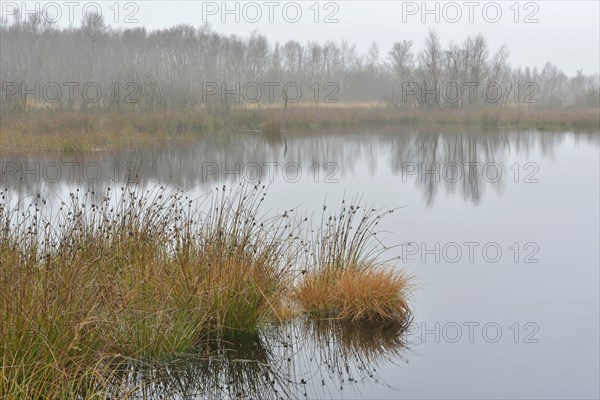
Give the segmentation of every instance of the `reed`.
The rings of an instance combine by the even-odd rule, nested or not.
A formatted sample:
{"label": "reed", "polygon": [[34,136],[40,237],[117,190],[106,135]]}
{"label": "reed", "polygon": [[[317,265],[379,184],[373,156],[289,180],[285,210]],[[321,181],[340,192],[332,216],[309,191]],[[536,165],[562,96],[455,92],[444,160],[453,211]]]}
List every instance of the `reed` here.
{"label": "reed", "polygon": [[17,113],[3,113],[0,117],[0,149],[15,150],[50,150],[68,153],[123,147],[133,143],[161,140],[194,138],[200,135],[239,130],[261,130],[268,135],[276,135],[283,130],[290,131],[315,131],[331,128],[412,125],[496,127],[508,127],[547,130],[551,129],[600,130],[600,112],[599,108],[581,109],[549,109],[528,107],[424,110],[392,108],[365,103],[320,106],[296,104],[285,110],[274,107],[238,107],[223,111],[202,108],[191,110],[133,111],[129,110],[113,111],[88,111],[56,110],[43,108]]}
{"label": "reed", "polygon": [[3,202],[0,211],[2,226],[0,233],[0,326],[2,370],[0,397],[31,398],[71,397],[88,386],[97,386],[110,365],[121,359],[158,359],[186,351],[209,338],[254,335],[260,324],[273,319],[288,280],[292,242],[286,239],[295,229],[283,218],[259,219],[259,206],[266,192],[263,187],[243,188],[227,191],[223,188],[205,200],[205,207],[193,208],[190,200],[178,191],[168,192],[164,189],[142,192],[123,188],[117,193],[75,192],[54,216],[45,214],[43,200],[37,198],[24,210],[8,201]]}
{"label": "reed", "polygon": [[326,207],[324,207],[320,228],[317,232],[315,240],[317,244],[313,257],[312,267],[307,270],[297,286],[295,293],[298,303],[311,316],[348,320],[355,322],[367,321],[374,322],[392,322],[402,325],[408,325],[412,318],[409,296],[412,289],[411,278],[401,271],[386,267],[381,257],[387,250],[377,238],[377,227],[384,216],[395,210],[379,210],[359,205],[347,205],[344,200],[339,212],[325,215]]}
{"label": "reed", "polygon": [[[42,196],[14,201],[7,192],[0,192],[0,354],[1,364],[0,398],[104,398],[120,365],[147,360],[154,362],[176,356],[215,339],[233,340],[255,338],[263,325],[293,317],[298,306],[319,318],[324,310],[351,321],[407,322],[411,313],[406,297],[410,287],[405,276],[379,265],[379,250],[371,246],[377,223],[386,213],[343,204],[339,213],[323,218],[314,238],[305,237],[312,231],[307,218],[297,218],[293,209],[276,215],[261,210],[268,189],[263,186],[220,187],[202,199],[190,199],[184,192],[162,188],[145,189],[126,187],[101,193],[76,190],[52,213]],[[297,270],[308,271],[299,281]]]}

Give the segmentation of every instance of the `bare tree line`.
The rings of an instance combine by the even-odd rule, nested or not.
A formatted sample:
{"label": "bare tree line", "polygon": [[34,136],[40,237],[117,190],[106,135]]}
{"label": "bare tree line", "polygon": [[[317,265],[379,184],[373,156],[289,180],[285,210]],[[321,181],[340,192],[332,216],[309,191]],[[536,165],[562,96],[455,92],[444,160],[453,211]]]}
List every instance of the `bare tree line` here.
{"label": "bare tree line", "polygon": [[444,47],[435,31],[429,31],[423,49],[415,50],[410,41],[396,41],[388,53],[382,55],[375,42],[365,54],[360,54],[354,45],[346,41],[302,44],[294,40],[271,43],[264,35],[254,32],[246,37],[216,33],[206,25],[196,28],[185,24],[150,32],[143,28],[118,30],[106,25],[101,17],[82,22],[81,26],[59,29],[40,18],[31,17],[27,23],[17,19],[0,25],[0,80],[2,84],[2,109],[10,111],[24,109],[29,102],[52,103],[56,106],[69,109],[95,108],[180,109],[200,106],[228,108],[246,103],[328,102],[378,102],[392,107],[419,108],[507,107],[517,105],[555,107],[596,107],[600,104],[599,75],[587,76],[580,71],[571,78],[548,61],[540,72],[535,68],[512,68],[508,62],[509,49],[505,46],[493,52],[482,34],[468,37],[461,43],[452,43]]}

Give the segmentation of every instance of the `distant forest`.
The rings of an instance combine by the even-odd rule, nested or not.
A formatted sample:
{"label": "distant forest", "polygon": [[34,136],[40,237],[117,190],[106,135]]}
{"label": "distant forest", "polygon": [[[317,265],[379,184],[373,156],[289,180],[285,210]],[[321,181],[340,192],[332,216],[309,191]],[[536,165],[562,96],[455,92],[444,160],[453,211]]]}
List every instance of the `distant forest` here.
{"label": "distant forest", "polygon": [[[30,103],[54,103],[54,107],[78,109],[89,107],[158,110],[192,108],[200,106],[229,108],[251,103],[284,105],[288,102],[366,102],[401,108],[421,108],[513,107],[519,105],[531,107],[598,107],[600,102],[599,75],[585,75],[580,71],[570,78],[549,61],[541,70],[534,68],[513,68],[508,62],[509,48],[490,49],[485,36],[480,34],[444,45],[434,30],[428,33],[423,48],[415,49],[410,41],[396,41],[391,49],[381,51],[375,42],[363,55],[348,41],[303,44],[293,40],[273,43],[257,31],[244,37],[216,33],[207,25],[196,28],[185,24],[154,31],[139,28],[122,30],[106,25],[102,18],[90,19],[79,26],[60,29],[33,16],[28,22],[10,21],[0,25],[0,80],[2,84],[2,109],[9,111],[25,110]],[[302,91],[301,99],[296,92],[299,86]]]}

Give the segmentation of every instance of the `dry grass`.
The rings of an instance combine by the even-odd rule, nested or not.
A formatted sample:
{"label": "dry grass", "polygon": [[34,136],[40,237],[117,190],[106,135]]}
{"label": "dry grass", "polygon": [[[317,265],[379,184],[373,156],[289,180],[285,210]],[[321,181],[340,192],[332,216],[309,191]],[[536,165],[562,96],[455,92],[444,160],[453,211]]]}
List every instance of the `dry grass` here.
{"label": "dry grass", "polygon": [[262,133],[268,136],[276,136],[281,134],[282,129],[282,125],[280,120],[276,119],[266,119],[261,125],[261,129]]}
{"label": "dry grass", "polygon": [[311,268],[305,273],[296,288],[295,296],[302,309],[314,316],[349,320],[354,322],[367,321],[394,322],[400,324],[408,324],[413,316],[408,300],[411,289],[410,278],[401,271],[388,268],[381,264],[381,255],[387,250],[376,237],[378,225],[382,218],[395,210],[384,211],[358,205],[346,205],[345,200],[339,213],[326,215],[324,210],[322,221],[316,240],[317,246]]}
{"label": "dry grass", "polygon": [[[341,211],[330,218],[324,216],[313,240],[306,239],[307,218],[292,218],[293,210],[272,217],[260,211],[266,192],[265,186],[240,186],[234,189],[219,188],[197,204],[181,192],[159,188],[146,190],[124,187],[116,192],[74,192],[58,211],[47,213],[44,199],[37,197],[28,205],[12,201],[7,192],[0,192],[0,357],[1,361],[0,398],[45,398],[104,397],[116,367],[131,360],[159,360],[174,356],[213,339],[255,337],[263,324],[292,317],[297,311],[296,302],[312,315],[322,316],[322,311],[332,312],[336,317],[352,321],[374,321],[406,323],[411,314],[407,298],[409,283],[403,274],[377,266],[378,250],[370,246],[378,220],[388,213],[354,206],[342,206]],[[297,268],[309,271],[297,283]]]}
{"label": "dry grass", "polygon": [[308,274],[297,289],[297,297],[304,310],[313,315],[348,320],[355,322],[365,321],[400,322],[410,319],[410,307],[407,296],[410,291],[410,279],[401,272],[367,265],[349,267],[339,270],[326,270]]}
{"label": "dry grass", "polygon": [[410,109],[397,109],[366,103],[311,106],[296,104],[286,110],[270,107],[253,107],[218,110],[205,109],[174,111],[78,111],[37,109],[19,113],[3,113],[0,117],[0,149],[56,150],[66,152],[86,151],[111,147],[121,147],[133,142],[196,137],[201,134],[240,129],[263,130],[268,133],[284,130],[319,130],[335,127],[354,127],[408,124],[472,126],[497,126],[539,129],[600,129],[600,109],[546,109],[521,107],[426,111]]}
{"label": "dry grass", "polygon": [[265,194],[264,188],[252,187],[215,193],[202,208],[195,210],[181,192],[170,193],[163,189],[142,193],[124,188],[117,194],[73,193],[70,202],[52,216],[44,214],[44,202],[40,197],[24,210],[10,205],[5,193],[0,193],[0,265],[0,357],[1,361],[0,398],[72,398],[85,389],[101,386],[115,361],[131,359],[158,359],[186,351],[212,337],[233,337],[254,335],[261,323],[274,319],[285,288],[291,280],[289,270],[294,253],[288,235],[294,235],[294,228],[285,218],[259,219],[258,208]]}
{"label": "dry grass", "polygon": [[340,318],[356,321],[361,320],[368,320],[403,321],[410,313],[410,308],[407,297],[410,289],[409,279],[401,272],[367,266],[344,269],[338,276],[334,287],[335,297],[334,301],[339,303],[339,314]]}

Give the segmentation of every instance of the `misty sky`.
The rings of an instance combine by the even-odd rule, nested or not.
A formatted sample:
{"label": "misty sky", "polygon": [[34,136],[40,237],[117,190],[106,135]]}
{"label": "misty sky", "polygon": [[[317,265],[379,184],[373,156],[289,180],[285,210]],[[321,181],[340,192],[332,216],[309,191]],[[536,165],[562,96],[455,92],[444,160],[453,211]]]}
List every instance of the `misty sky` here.
{"label": "misty sky", "polygon": [[[384,58],[394,41],[413,40],[416,49],[420,49],[425,35],[430,28],[436,28],[444,46],[452,41],[461,42],[467,35],[484,32],[493,51],[503,44],[509,45],[511,64],[516,67],[525,65],[542,67],[546,61],[551,61],[571,76],[580,68],[589,75],[600,71],[600,6],[598,1],[520,1],[515,8],[516,0],[496,2],[427,2],[426,8],[435,12],[423,15],[423,2],[381,1],[319,1],[319,22],[315,22],[315,1],[297,1],[302,15],[296,14],[297,6],[286,1],[267,2],[257,1],[251,6],[244,7],[248,2],[227,2],[227,8],[234,11],[237,3],[239,12],[223,15],[223,2],[179,1],[161,1],[121,2],[116,25],[114,1],[98,2],[107,23],[123,27],[144,26],[149,29],[164,28],[183,23],[199,26],[206,20],[214,30],[224,33],[246,35],[255,30],[265,34],[270,40],[283,42],[294,39],[304,43],[309,40],[320,41],[345,39],[356,44],[359,52],[365,52],[373,40],[380,46],[380,55]],[[64,27],[69,23],[69,9],[64,2],[57,1],[62,13],[58,23]],[[84,7],[92,2],[82,1],[72,9],[77,26],[81,22]],[[3,1],[2,11],[3,16],[9,12],[11,3],[20,6],[21,2]],[[122,22],[128,14],[139,22]],[[323,23],[327,15],[338,22]],[[26,2],[28,9],[33,9],[35,2]],[[244,16],[259,21],[254,23],[245,20]],[[42,7],[49,2],[37,2]],[[270,10],[274,22],[269,22]],[[237,13],[241,21],[234,21]],[[525,23],[526,18],[535,22]],[[440,21],[435,21],[436,13]],[[439,11],[435,13],[436,3]],[[92,4],[87,10],[94,9]]]}

